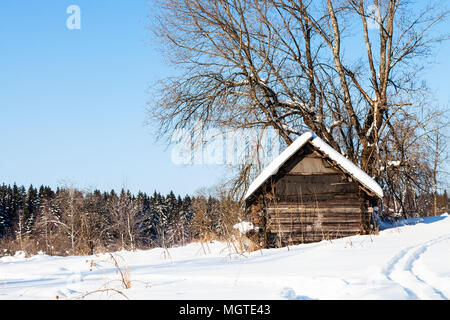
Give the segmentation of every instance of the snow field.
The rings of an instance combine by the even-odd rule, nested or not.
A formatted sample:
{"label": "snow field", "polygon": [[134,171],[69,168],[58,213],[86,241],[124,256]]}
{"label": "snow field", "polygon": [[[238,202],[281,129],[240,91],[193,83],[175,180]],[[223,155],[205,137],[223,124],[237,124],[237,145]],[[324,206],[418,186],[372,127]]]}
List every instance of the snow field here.
{"label": "snow field", "polygon": [[124,251],[113,253],[122,271],[128,270],[131,288],[126,290],[122,285],[120,273],[109,254],[79,257],[53,257],[42,254],[27,258],[22,254],[0,258],[0,299],[214,299],[415,299],[450,299],[450,220],[448,216],[411,219],[408,224],[383,230],[377,235],[355,236],[331,241],[293,246],[279,249],[268,249],[242,254],[235,253],[231,244],[221,242],[195,243],[166,250],[160,248],[133,252]]}

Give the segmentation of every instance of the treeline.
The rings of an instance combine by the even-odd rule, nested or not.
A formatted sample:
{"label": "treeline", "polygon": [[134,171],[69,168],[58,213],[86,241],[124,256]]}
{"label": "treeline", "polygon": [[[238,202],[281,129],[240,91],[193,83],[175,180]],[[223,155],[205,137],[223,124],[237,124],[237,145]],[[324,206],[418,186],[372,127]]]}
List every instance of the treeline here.
{"label": "treeline", "polygon": [[383,202],[384,207],[383,212],[384,217],[389,218],[396,217],[396,218],[400,217],[404,218],[413,217],[438,216],[447,212],[450,209],[448,196],[446,190],[442,193],[426,193],[428,192],[417,193],[409,189],[402,194],[402,199],[399,199],[395,193],[386,193]]}
{"label": "treeline", "polygon": [[237,220],[236,215],[230,214],[230,208],[236,205],[230,200],[203,195],[193,197],[187,196],[183,197],[177,196],[172,192],[165,196],[155,192],[150,196],[144,193],[134,195],[124,189],[119,193],[94,191],[86,192],[68,188],[59,188],[55,191],[48,187],[42,186],[38,188],[30,187],[2,185],[0,189],[0,255],[11,254],[19,250],[34,254],[40,251],[52,255],[85,255],[108,251],[144,249],[155,247],[168,247],[185,244],[195,239],[207,237],[220,238],[227,234]]}

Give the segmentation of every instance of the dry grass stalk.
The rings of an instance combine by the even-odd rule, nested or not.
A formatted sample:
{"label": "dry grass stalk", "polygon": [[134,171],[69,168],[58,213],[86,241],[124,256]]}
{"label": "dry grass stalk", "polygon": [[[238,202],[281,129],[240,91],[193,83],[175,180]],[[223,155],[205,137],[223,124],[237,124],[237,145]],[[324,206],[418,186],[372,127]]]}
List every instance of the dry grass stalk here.
{"label": "dry grass stalk", "polygon": [[113,292],[122,295],[125,299],[130,300],[123,292],[117,289],[110,288],[106,288],[104,289],[100,289],[89,292],[86,293],[82,295],[79,299],[83,299],[89,295],[97,293],[106,293]]}
{"label": "dry grass stalk", "polygon": [[122,284],[124,289],[130,289],[131,287],[130,273],[127,267],[126,266],[122,268],[120,266],[116,258],[110,252],[109,254],[117,270],[120,275],[121,279],[120,280]]}

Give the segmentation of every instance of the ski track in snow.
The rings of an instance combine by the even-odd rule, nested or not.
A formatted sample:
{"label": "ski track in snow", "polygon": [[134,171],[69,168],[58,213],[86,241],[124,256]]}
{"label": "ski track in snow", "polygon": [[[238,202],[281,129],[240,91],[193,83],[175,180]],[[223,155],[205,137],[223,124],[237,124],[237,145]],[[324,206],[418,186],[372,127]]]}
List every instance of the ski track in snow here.
{"label": "ski track in snow", "polygon": [[450,240],[450,234],[449,234],[428,241],[422,244],[412,246],[405,248],[400,251],[389,261],[384,269],[384,273],[388,279],[397,283],[406,291],[410,299],[430,300],[439,299],[447,300],[448,298],[437,288],[426,282],[418,275],[414,271],[414,267],[421,257],[431,246]]}

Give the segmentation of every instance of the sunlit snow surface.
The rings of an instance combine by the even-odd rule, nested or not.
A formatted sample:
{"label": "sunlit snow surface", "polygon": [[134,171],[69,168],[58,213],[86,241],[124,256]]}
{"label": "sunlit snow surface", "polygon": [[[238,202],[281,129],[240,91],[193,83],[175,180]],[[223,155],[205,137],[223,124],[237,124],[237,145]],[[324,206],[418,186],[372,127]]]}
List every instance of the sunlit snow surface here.
{"label": "sunlit snow surface", "polygon": [[130,274],[131,289],[124,289],[120,275],[109,254],[80,257],[55,257],[39,255],[28,258],[21,255],[0,258],[0,299],[169,299],[448,299],[450,295],[450,217],[442,216],[411,220],[406,224],[381,231],[379,235],[350,237],[336,240],[278,249],[270,249],[241,254],[236,254],[231,244],[217,242],[192,244],[167,250],[160,249],[132,252],[122,251],[114,254],[123,271],[126,265]]}

